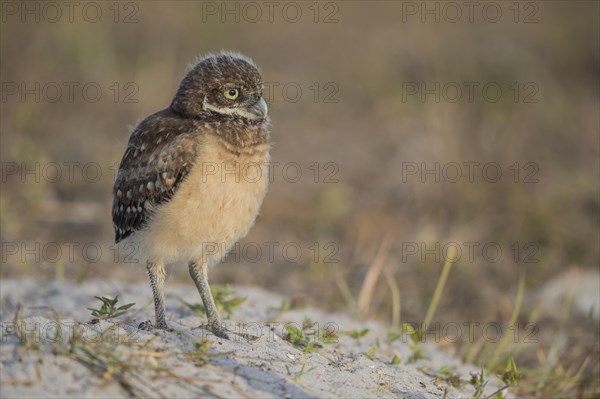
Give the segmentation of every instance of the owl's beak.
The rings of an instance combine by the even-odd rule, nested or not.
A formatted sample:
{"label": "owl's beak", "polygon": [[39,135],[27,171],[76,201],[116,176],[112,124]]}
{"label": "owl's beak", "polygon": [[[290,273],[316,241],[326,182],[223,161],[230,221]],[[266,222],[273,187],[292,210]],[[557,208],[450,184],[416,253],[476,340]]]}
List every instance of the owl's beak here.
{"label": "owl's beak", "polygon": [[248,108],[248,111],[260,118],[264,118],[267,116],[268,112],[268,107],[266,102],[263,97],[260,97],[259,101],[258,101],[254,104]]}

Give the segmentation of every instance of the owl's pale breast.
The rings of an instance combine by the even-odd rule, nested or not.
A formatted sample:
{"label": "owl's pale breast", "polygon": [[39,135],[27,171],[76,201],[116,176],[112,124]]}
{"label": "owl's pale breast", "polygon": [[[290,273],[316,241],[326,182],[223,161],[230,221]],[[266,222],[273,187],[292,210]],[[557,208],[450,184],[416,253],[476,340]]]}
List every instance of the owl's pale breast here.
{"label": "owl's pale breast", "polygon": [[207,261],[209,265],[218,262],[237,240],[246,235],[253,224],[267,190],[268,179],[269,144],[261,144],[251,153],[242,153],[238,155],[226,150],[216,137],[210,135],[204,137],[198,159],[194,166],[171,200],[157,209],[147,228],[140,232],[139,241],[143,253],[148,254],[150,260],[169,262],[181,260]]}

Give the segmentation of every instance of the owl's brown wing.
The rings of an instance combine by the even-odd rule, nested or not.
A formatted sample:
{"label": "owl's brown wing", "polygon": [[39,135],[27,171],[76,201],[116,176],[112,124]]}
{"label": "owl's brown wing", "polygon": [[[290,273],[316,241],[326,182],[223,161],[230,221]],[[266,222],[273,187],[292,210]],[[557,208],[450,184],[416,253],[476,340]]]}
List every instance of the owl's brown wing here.
{"label": "owl's brown wing", "polygon": [[195,137],[197,133],[193,121],[183,118],[169,109],[152,115],[141,122],[132,133],[126,150],[120,165],[113,190],[112,218],[115,231],[115,242],[119,242],[145,226],[152,214],[154,208],[170,199],[189,172],[196,157],[197,149]]}

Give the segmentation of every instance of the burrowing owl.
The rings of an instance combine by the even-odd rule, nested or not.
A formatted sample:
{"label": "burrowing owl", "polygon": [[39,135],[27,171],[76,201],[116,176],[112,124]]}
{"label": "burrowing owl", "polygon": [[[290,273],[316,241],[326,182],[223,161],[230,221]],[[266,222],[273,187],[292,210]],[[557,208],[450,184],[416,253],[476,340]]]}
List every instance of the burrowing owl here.
{"label": "burrowing owl", "polygon": [[165,317],[163,288],[165,279],[164,264],[180,261],[188,262],[190,274],[201,296],[207,315],[209,329],[219,337],[228,338],[227,332],[219,317],[207,279],[207,268],[218,263],[235,242],[246,235],[255,220],[267,189],[270,136],[268,129],[267,105],[262,95],[263,84],[261,76],[253,61],[238,53],[223,52],[219,54],[206,56],[194,65],[182,81],[170,106],[144,119],[132,132],[114,184],[112,213],[117,242],[124,239],[133,240],[145,260],[153,292],[157,328],[168,329]]}

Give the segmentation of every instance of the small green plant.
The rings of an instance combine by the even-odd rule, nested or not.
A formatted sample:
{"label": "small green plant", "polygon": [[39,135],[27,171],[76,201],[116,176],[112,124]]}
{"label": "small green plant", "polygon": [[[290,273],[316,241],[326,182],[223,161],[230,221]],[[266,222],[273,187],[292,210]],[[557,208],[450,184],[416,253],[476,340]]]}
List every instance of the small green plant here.
{"label": "small green plant", "polygon": [[321,348],[325,344],[330,344],[337,343],[339,338],[333,326],[328,325],[324,328],[313,328],[316,323],[314,323],[305,317],[302,324],[302,329],[292,324],[288,324],[284,326],[285,332],[284,339],[289,342],[294,346],[309,352],[314,352],[317,348]]}
{"label": "small green plant", "polygon": [[312,371],[314,367],[306,370],[307,356],[308,353],[314,352],[324,344],[337,342],[337,336],[334,330],[329,328],[321,329],[313,329],[316,323],[312,322],[307,316],[303,320],[301,329],[292,324],[288,324],[284,326],[286,332],[284,339],[289,342],[295,347],[303,350],[303,354],[300,363],[301,366],[299,372],[294,375],[287,364],[286,368],[288,375],[293,376],[296,383],[298,383],[301,377],[306,373]]}
{"label": "small green plant", "polygon": [[[66,356],[78,362],[102,379],[114,381],[120,385],[131,397],[139,397],[148,393],[142,392],[143,384],[139,378],[140,372],[147,368],[147,357],[151,354],[160,358],[165,356],[164,354],[150,351],[144,343],[123,341],[117,330],[118,326],[112,325],[92,340],[88,339],[83,328],[79,328],[70,336],[69,341],[61,353]],[[113,306],[118,303],[114,301]]]}
{"label": "small green plant", "polygon": [[479,371],[471,371],[470,374],[471,378],[469,382],[473,387],[475,391],[472,397],[477,399],[481,397],[483,393],[484,389],[488,382],[485,379],[485,372],[483,368]]}
{"label": "small green plant", "polygon": [[410,338],[410,342],[408,342],[408,346],[412,352],[411,356],[407,359],[408,363],[413,363],[419,360],[428,358],[425,355],[423,347],[421,344],[422,332],[420,328],[415,328],[411,325],[405,322],[402,326],[402,332],[407,334]]}
{"label": "small green plant", "polygon": [[333,328],[324,328],[316,331],[315,335],[315,339],[316,339],[318,343],[325,344],[334,344],[338,342],[339,337],[336,332]]}
{"label": "small green plant", "polygon": [[284,326],[286,333],[284,336],[284,339],[289,342],[295,347],[302,349],[306,352],[314,352],[317,348],[322,346],[320,344],[310,340],[306,337],[302,329],[297,328],[293,325],[289,324]]}
{"label": "small green plant", "polygon": [[[165,364],[156,361],[174,356],[188,359],[197,366],[205,365],[210,358],[231,354],[232,352],[210,352],[212,342],[205,339],[200,340],[183,333],[182,338],[191,339],[194,348],[190,351],[172,353],[155,344],[156,336],[146,338],[132,336],[117,323],[92,326],[81,322],[69,328],[68,333],[62,330],[63,324],[60,316],[53,308],[46,306],[32,307],[27,309],[41,309],[51,311],[54,315],[55,330],[45,330],[46,334],[53,333],[53,337],[45,335],[43,340],[26,328],[27,319],[23,319],[24,308],[19,305],[14,320],[15,334],[20,340],[18,356],[30,355],[28,351],[47,348],[50,337],[53,356],[63,356],[77,362],[101,379],[117,383],[125,391],[127,397],[169,397],[154,386],[148,386],[148,380],[155,380],[159,378],[170,378],[197,389],[202,390],[195,380],[186,375],[175,373],[169,362]],[[98,298],[106,308],[95,309],[99,317],[105,315],[118,316],[124,309],[118,306],[118,299]]]}
{"label": "small green plant", "polygon": [[408,359],[408,363],[414,363],[422,359],[427,359],[427,355],[426,357],[422,346],[418,344],[410,344],[408,345],[412,352],[411,356]]}
{"label": "small green plant", "polygon": [[[230,284],[226,284],[224,285],[215,285],[211,286],[211,290],[215,304],[219,313],[225,313],[228,317],[246,301],[246,297],[233,296],[235,293]],[[200,316],[205,316],[205,310],[203,305],[199,304],[194,304],[186,302],[182,298],[178,298],[183,304]]]}
{"label": "small green plant", "polygon": [[[504,399],[503,391],[512,386],[516,386],[522,377],[521,373],[518,372],[516,364],[511,356],[503,373],[499,376],[505,385],[484,398],[487,399]],[[488,382],[485,377],[485,372],[483,368],[479,372],[475,371],[470,371],[471,380],[468,382],[476,389],[472,396],[474,399],[481,399]]]}
{"label": "small green plant", "polygon": [[445,286],[448,279],[449,274],[453,264],[457,260],[456,253],[457,249],[453,246],[449,246],[447,255],[437,284],[435,289],[424,320],[423,324],[423,328],[425,331],[429,327],[434,315],[437,310],[441,297],[443,291]]}
{"label": "small green plant", "polygon": [[28,351],[36,350],[41,349],[35,336],[31,339],[29,339],[26,333],[27,328],[26,321],[22,320],[23,312],[22,304],[18,304],[13,323],[15,330],[16,336],[19,338],[20,346],[19,350]]}
{"label": "small green plant", "polygon": [[519,381],[522,377],[522,373],[518,372],[516,364],[513,358],[509,357],[507,365],[504,371],[499,377],[504,383],[505,385],[487,397],[489,398],[500,399],[504,399],[503,391],[510,387],[517,385]]}
{"label": "small green plant", "polygon": [[508,361],[507,368],[501,376],[501,380],[508,386],[513,386],[517,385],[519,380],[522,378],[522,374],[518,372],[516,364],[513,358],[511,356]]}
{"label": "small green plant", "polygon": [[409,336],[412,342],[417,343],[421,342],[422,336],[422,331],[420,327],[418,325],[415,329],[415,327],[409,323],[403,323],[401,327],[401,334],[397,336],[397,338],[402,337],[404,333],[405,334]]}
{"label": "small green plant", "polygon": [[131,303],[117,307],[118,301],[118,295],[112,299],[105,297],[101,297],[95,296],[95,298],[102,302],[102,306],[98,309],[90,308],[87,309],[91,311],[91,315],[96,318],[95,321],[115,318],[125,314],[128,309],[135,305],[135,303]]}
{"label": "small green plant", "polygon": [[292,325],[287,325],[284,327],[286,331],[286,335],[284,337],[285,340],[291,343],[295,346],[301,346],[301,345],[306,339],[303,333],[303,331]]}
{"label": "small green plant", "polygon": [[367,328],[359,330],[357,329],[356,329],[349,331],[345,331],[340,334],[346,335],[358,340],[359,339],[365,336],[369,331],[369,329]]}
{"label": "small green plant", "polygon": [[294,375],[287,364],[286,365],[286,370],[288,374],[289,375],[294,377],[294,382],[298,383],[303,375],[315,369],[315,367],[313,367],[305,371],[307,360],[308,346],[307,346],[300,361],[301,368],[300,368],[299,372]]}
{"label": "small green plant", "polygon": [[410,338],[408,345],[412,352],[412,354],[407,360],[410,364],[422,359],[426,358],[422,344],[421,344],[424,332],[426,332],[432,321],[435,313],[437,309],[452,266],[456,259],[456,248],[450,247],[446,258],[437,284],[430,303],[423,323],[419,326],[415,327],[408,323],[401,324],[400,332],[393,331],[388,331],[387,338],[388,343],[391,343],[407,334]]}
{"label": "small green plant", "polygon": [[[510,327],[516,325],[520,312],[524,296],[525,284],[525,271],[522,271],[519,280],[518,284],[517,295],[509,324]],[[491,371],[495,371],[499,366],[500,361],[498,361],[503,353],[511,338],[511,334],[505,334],[500,341],[490,359],[487,363],[486,368]]]}
{"label": "small green plant", "polygon": [[364,352],[364,355],[368,357],[369,359],[373,359],[378,349],[377,346],[374,346],[371,348],[366,352]]}
{"label": "small green plant", "polygon": [[193,361],[195,366],[198,367],[205,365],[208,361],[208,359],[212,355],[208,352],[212,345],[212,341],[205,338],[203,338],[198,341],[194,343],[194,351],[187,354],[186,357],[189,360]]}
{"label": "small green plant", "polygon": [[441,380],[445,382],[451,386],[457,388],[459,388],[464,385],[465,381],[460,378],[459,374],[447,366],[443,366],[438,372],[436,377]]}
{"label": "small green plant", "polygon": [[[445,389],[444,397],[447,397],[448,393],[450,387],[458,388],[462,388],[467,381],[460,378],[460,376],[455,369],[448,366],[442,366],[439,370],[435,371],[431,370],[426,367],[421,367],[417,369],[422,372],[426,375],[434,378],[435,380],[445,382],[447,385]],[[476,375],[479,375],[478,371]]]}
{"label": "small green plant", "polygon": [[400,332],[396,329],[390,329],[387,331],[387,335],[386,340],[388,344],[390,344],[403,337],[403,335],[401,331]]}
{"label": "small green plant", "polygon": [[303,331],[307,330],[313,327],[316,323],[306,316],[304,316],[304,318],[302,322],[302,327]]}
{"label": "small green plant", "polygon": [[310,337],[314,337],[312,339],[320,344],[334,344],[338,342],[339,336],[337,333],[337,331],[333,325],[326,324],[324,328],[313,329],[314,323],[306,326],[304,329],[305,334]]}

